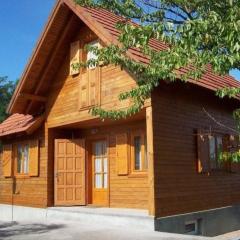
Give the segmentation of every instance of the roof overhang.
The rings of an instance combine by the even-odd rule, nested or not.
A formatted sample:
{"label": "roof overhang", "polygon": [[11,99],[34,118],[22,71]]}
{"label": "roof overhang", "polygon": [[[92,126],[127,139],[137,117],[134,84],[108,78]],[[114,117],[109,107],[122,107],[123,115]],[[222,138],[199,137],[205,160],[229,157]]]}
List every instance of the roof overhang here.
{"label": "roof overhang", "polygon": [[44,116],[34,117],[30,115],[18,114],[13,114],[2,123],[0,125],[0,138],[16,134],[23,133],[29,135],[31,134],[41,126],[44,120]]}

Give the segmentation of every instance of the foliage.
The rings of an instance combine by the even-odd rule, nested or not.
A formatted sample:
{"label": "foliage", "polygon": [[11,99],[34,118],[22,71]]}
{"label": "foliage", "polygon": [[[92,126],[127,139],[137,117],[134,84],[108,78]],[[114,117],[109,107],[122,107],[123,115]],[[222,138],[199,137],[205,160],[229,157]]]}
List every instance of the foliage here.
{"label": "foliage", "polygon": [[218,160],[220,163],[224,163],[228,162],[235,163],[240,163],[240,149],[239,151],[229,152],[220,152]]}
{"label": "foliage", "polygon": [[[119,96],[119,100],[132,99],[133,105],[127,109],[122,111],[106,111],[98,107],[92,109],[93,115],[98,115],[102,118],[110,118],[115,119],[124,118],[140,111],[146,99],[149,98],[154,87],[158,86],[161,80],[175,81],[177,78],[185,81],[190,78],[198,79],[204,71],[207,64],[211,64],[213,71],[219,74],[226,74],[233,68],[239,68],[240,64],[240,0],[223,0],[221,1],[209,0],[101,0],[75,0],[76,3],[85,6],[97,8],[101,7],[109,10],[125,18],[115,26],[121,31],[119,38],[119,45],[110,45],[100,49],[91,49],[98,54],[98,60],[93,60],[95,65],[104,64],[115,64],[127,69],[136,76],[138,86],[129,92],[124,93]],[[149,64],[147,65],[135,61],[128,54],[128,48],[137,47],[141,52],[149,57]],[[153,38],[166,44],[166,48],[161,51],[157,51],[149,46],[149,41]],[[233,96],[240,91],[239,89],[224,89],[223,91],[219,90],[217,94],[223,97],[226,95]],[[177,70],[188,67],[188,72],[182,74]],[[93,64],[90,60],[86,65]],[[138,23],[138,25],[132,23]]]}
{"label": "foliage", "polygon": [[0,122],[1,122],[7,117],[6,110],[7,107],[9,103],[15,88],[16,84],[15,82],[9,81],[7,77],[0,77]]}

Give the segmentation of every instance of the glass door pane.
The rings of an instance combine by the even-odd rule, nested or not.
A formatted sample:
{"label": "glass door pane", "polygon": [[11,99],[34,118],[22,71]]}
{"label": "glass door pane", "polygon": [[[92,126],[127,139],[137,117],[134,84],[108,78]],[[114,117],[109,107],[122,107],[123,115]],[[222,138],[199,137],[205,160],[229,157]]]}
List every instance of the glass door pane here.
{"label": "glass door pane", "polygon": [[104,186],[102,186],[106,189],[108,186],[108,174],[104,174]]}
{"label": "glass door pane", "polygon": [[95,188],[100,189],[107,188],[108,186],[108,167],[107,150],[107,146],[105,141],[99,141],[94,144],[94,184]]}
{"label": "glass door pane", "polygon": [[104,165],[103,163],[103,172],[106,173],[108,172],[108,163],[107,158],[104,158],[103,161]]}
{"label": "glass door pane", "polygon": [[95,188],[100,189],[101,189],[103,184],[102,183],[102,174],[96,174],[95,177]]}
{"label": "glass door pane", "polygon": [[101,173],[102,171],[102,159],[100,158],[96,158],[95,161],[95,172],[97,173]]}

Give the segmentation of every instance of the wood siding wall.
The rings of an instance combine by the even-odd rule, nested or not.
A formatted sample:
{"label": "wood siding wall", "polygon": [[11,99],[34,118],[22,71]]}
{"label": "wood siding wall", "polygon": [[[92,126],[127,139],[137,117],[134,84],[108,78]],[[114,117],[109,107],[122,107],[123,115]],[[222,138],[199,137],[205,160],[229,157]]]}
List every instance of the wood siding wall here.
{"label": "wood siding wall", "polygon": [[[80,110],[79,105],[79,95],[81,75],[69,76],[70,52],[70,42],[69,44],[69,49],[63,62],[55,79],[52,80],[51,87],[49,90],[49,99],[47,105],[47,111],[48,115],[47,120],[49,128],[78,122],[91,119],[94,117],[89,113],[89,109]],[[136,82],[125,70],[121,70],[120,67],[112,66],[107,66],[103,67],[100,67],[100,105],[106,109],[117,109],[125,107],[129,105],[129,101],[119,102],[118,97],[121,92],[129,90],[136,86]],[[81,41],[86,38],[86,42],[90,40],[96,38],[90,30],[85,27],[81,28],[72,41],[80,40]]]}
{"label": "wood siding wall", "polygon": [[214,96],[213,92],[189,85],[177,84],[164,84],[152,95],[153,111],[153,118],[155,175],[155,189],[156,211],[156,216],[166,216],[221,207],[236,204],[240,202],[240,193],[239,188],[240,178],[240,174],[223,172],[216,172],[209,175],[197,173],[196,167],[197,157],[197,143],[196,130],[205,128],[219,131],[227,134],[229,130],[221,127],[212,120],[204,113],[203,108],[210,112],[217,120],[229,127],[234,127],[234,122],[232,116],[232,111],[236,105],[226,99],[222,100]]}
{"label": "wood siding wall", "polygon": [[[12,144],[26,140],[39,139],[39,144],[40,148],[39,155],[39,175],[36,177],[15,177],[7,178],[3,177],[2,172],[2,158],[0,164],[0,203],[19,205],[38,207],[46,207],[47,205],[47,152],[45,140],[44,135],[44,128],[40,128],[34,135],[26,137],[27,136],[16,137],[16,136],[12,139],[7,140],[3,140],[4,145],[9,143]],[[15,192],[15,194],[11,193]]]}

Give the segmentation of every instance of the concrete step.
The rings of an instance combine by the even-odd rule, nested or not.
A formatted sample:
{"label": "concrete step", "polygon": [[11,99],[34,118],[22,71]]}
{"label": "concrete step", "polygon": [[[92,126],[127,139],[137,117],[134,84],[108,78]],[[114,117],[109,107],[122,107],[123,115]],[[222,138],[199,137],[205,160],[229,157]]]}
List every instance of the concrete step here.
{"label": "concrete step", "polygon": [[45,209],[33,208],[27,207],[6,205],[0,204],[0,221],[26,221],[34,219],[34,220],[42,222],[49,220],[55,220],[53,219],[62,220],[77,221],[92,224],[101,224],[106,225],[111,224],[111,226],[122,227],[126,226],[134,228],[139,228],[149,230],[154,230],[154,218],[149,216],[147,211],[143,210],[129,209],[107,208],[91,207],[53,207]]}

